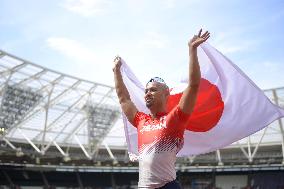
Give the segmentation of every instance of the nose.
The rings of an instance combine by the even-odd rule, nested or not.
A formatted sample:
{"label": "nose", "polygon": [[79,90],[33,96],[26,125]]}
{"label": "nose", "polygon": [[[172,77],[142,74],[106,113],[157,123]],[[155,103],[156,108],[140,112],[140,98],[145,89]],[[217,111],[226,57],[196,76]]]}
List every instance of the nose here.
{"label": "nose", "polygon": [[146,98],[151,95],[151,92],[149,91],[148,90],[145,94],[145,98]]}

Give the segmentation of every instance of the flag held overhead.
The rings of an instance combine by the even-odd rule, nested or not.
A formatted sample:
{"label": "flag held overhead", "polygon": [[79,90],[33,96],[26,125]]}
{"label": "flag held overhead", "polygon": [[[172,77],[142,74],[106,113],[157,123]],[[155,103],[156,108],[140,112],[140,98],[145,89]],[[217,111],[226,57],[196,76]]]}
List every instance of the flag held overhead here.
{"label": "flag held overhead", "polygon": [[[184,147],[179,151],[178,156],[187,156],[207,153],[226,146],[258,131],[265,127],[275,120],[284,117],[284,110],[273,104],[265,95],[262,90],[255,85],[241,70],[226,57],[213,47],[206,43],[198,49],[198,55],[201,72],[202,77],[195,106],[193,111],[189,118],[184,135]],[[138,110],[145,113],[149,113],[144,101],[144,87],[124,61],[121,68],[121,70],[124,82],[130,94],[131,98]],[[126,138],[129,153],[138,155],[137,134],[137,129],[131,125],[123,114]],[[167,103],[167,110],[169,111],[177,105],[189,79],[185,77],[171,89],[171,93]]]}

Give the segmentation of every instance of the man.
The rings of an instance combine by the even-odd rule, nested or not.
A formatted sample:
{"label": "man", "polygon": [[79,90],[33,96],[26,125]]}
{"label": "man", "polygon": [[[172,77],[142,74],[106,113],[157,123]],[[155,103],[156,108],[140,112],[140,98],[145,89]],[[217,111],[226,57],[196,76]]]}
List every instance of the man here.
{"label": "man", "polygon": [[176,180],[175,163],[176,159],[176,155],[183,145],[183,137],[185,126],[189,116],[193,110],[196,100],[201,77],[197,53],[198,46],[204,42],[210,37],[210,33],[207,30],[203,35],[201,29],[198,34],[191,39],[188,44],[190,57],[189,66],[189,82],[187,88],[185,89],[177,107],[170,112],[166,112],[167,98],[169,95],[169,89],[165,82],[161,78],[155,77],[153,78],[147,83],[145,91],[145,102],[147,107],[151,112],[149,115],[138,111],[133,102],[131,101],[129,93],[123,81],[120,69],[122,63],[120,57],[116,57],[114,61],[114,74],[115,86],[120,105],[129,122],[138,130],[139,168],[139,180],[138,187],[141,188],[181,188],[180,187]]}

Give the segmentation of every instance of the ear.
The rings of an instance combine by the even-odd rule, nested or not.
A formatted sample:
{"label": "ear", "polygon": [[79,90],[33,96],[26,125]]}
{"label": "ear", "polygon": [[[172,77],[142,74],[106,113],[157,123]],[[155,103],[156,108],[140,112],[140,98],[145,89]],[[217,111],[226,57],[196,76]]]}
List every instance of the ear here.
{"label": "ear", "polygon": [[168,87],[167,87],[165,91],[166,91],[166,96],[169,96],[170,95],[170,91]]}

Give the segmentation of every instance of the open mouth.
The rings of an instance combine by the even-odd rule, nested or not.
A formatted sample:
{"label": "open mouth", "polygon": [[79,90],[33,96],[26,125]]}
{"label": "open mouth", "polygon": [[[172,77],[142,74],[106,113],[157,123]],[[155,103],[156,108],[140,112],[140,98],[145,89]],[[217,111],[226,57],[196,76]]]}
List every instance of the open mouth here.
{"label": "open mouth", "polygon": [[153,105],[153,99],[152,98],[149,98],[145,99],[146,103],[146,107],[149,108]]}
{"label": "open mouth", "polygon": [[146,103],[150,103],[153,99],[151,98],[146,98]]}

